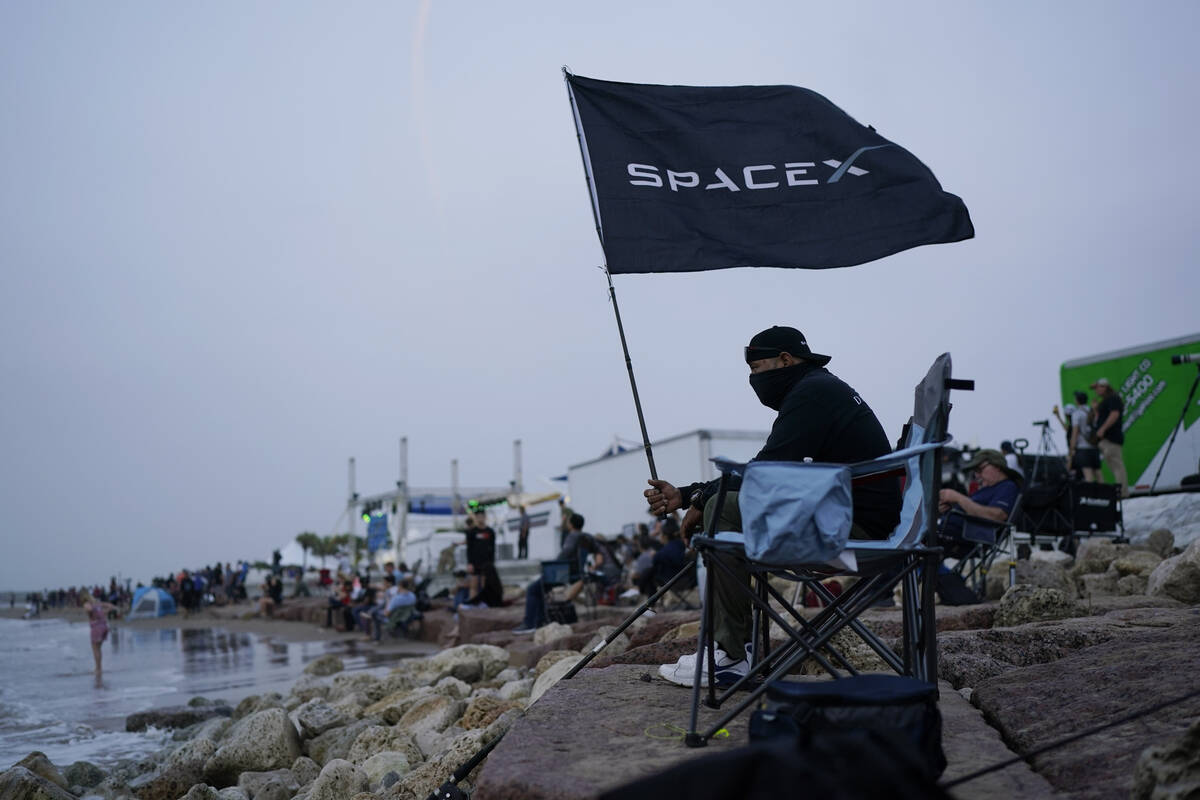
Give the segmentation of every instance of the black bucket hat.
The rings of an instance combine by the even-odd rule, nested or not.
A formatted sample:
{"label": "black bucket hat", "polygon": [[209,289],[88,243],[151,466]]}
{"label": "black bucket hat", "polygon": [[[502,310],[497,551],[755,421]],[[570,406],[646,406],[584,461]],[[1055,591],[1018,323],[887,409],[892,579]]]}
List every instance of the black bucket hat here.
{"label": "black bucket hat", "polygon": [[815,353],[811,351],[803,334],[795,328],[784,326],[773,326],[753,336],[744,352],[746,361],[750,363],[761,359],[778,357],[784,351],[793,356],[810,362],[818,366],[824,366],[831,360],[831,356]]}

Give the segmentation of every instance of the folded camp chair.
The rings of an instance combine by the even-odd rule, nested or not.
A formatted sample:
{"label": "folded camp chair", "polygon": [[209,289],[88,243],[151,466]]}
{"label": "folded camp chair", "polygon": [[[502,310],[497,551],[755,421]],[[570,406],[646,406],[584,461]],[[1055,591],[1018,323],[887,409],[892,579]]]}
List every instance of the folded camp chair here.
{"label": "folded camp chair", "polygon": [[944,516],[941,526],[952,517],[962,518],[961,538],[950,539],[939,532],[939,539],[946,551],[946,555],[958,559],[952,571],[961,577],[966,585],[982,600],[986,597],[986,578],[997,556],[1008,552],[1011,546],[1012,534],[1021,518],[1024,492],[1017,496],[1007,520],[1000,521],[969,515],[956,508]]}
{"label": "folded camp chair", "polygon": [[[721,475],[715,510],[705,534],[692,538],[707,571],[706,598],[713,598],[713,572],[718,569],[733,577],[737,561],[749,569],[751,584],[738,586],[753,610],[753,651],[751,671],[718,697],[714,680],[713,603],[706,601],[701,621],[698,652],[708,661],[707,706],[717,707],[761,677],[763,682],[703,734],[697,730],[703,664],[697,657],[690,724],[684,741],[690,746],[700,746],[758,700],[769,685],[810,657],[835,678],[858,672],[831,644],[834,635],[846,629],[858,635],[894,672],[936,684],[935,576],[942,554],[936,543],[936,514],[942,454],[948,424],[950,389],[973,389],[973,382],[952,380],[950,354],[939,356],[916,388],[914,412],[901,439],[902,449],[872,461],[854,465],[759,461],[741,464],[714,458]],[[850,541],[850,484],[900,475],[905,479],[900,523],[885,541]],[[890,597],[897,584],[903,585],[902,638],[899,654],[857,619],[862,613],[883,598]],[[772,574],[803,582],[828,604],[809,620],[768,582]],[[739,500],[745,532],[718,532],[716,528],[731,478],[742,477]],[[854,575],[860,579],[836,598],[820,581],[838,575]],[[778,624],[787,636],[787,644],[770,652],[770,623]],[[822,484],[832,487],[814,504],[811,489]],[[805,553],[825,553],[821,560],[804,560]],[[781,606],[787,618],[772,608],[771,600]],[[801,557],[792,562],[789,551]]]}

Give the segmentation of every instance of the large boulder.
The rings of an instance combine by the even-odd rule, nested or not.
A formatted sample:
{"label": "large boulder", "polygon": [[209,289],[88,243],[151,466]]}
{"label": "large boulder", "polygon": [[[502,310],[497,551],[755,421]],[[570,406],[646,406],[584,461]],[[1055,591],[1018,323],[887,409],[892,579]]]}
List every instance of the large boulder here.
{"label": "large boulder", "polygon": [[312,759],[305,756],[301,756],[291,765],[291,770],[298,783],[303,786],[309,783],[316,778],[320,771],[320,765],[316,764]]}
{"label": "large boulder", "polygon": [[1090,601],[1095,598],[1115,595],[1119,594],[1118,575],[1115,571],[1108,571],[1101,573],[1091,573],[1078,575],[1079,596]]}
{"label": "large boulder", "polygon": [[1160,562],[1164,559],[1155,553],[1147,550],[1135,549],[1115,557],[1110,566],[1110,570],[1116,571],[1120,577],[1131,575],[1150,575]]}
{"label": "large boulder", "polygon": [[361,768],[343,759],[335,759],[326,764],[314,782],[308,794],[309,800],[344,800],[368,789],[367,775]]}
{"label": "large boulder", "polygon": [[139,732],[151,727],[166,729],[186,728],[213,717],[230,717],[234,712],[228,705],[207,705],[203,706],[179,706],[134,713],[126,717],[126,732]]}
{"label": "large boulder", "polygon": [[412,733],[399,727],[391,726],[374,725],[363,730],[354,741],[347,753],[346,759],[357,765],[362,765],[375,753],[389,751],[402,753],[406,758],[410,766],[414,766],[424,760],[423,754],[416,743]]}
{"label": "large boulder", "polygon": [[549,644],[571,635],[573,631],[569,625],[553,622],[539,628],[533,633],[533,642],[538,645]]}
{"label": "large boulder", "polygon": [[1164,560],[1150,573],[1146,594],[1153,596],[1165,596],[1190,604],[1200,603],[1200,538],[1190,544],[1181,554]]}
{"label": "large boulder", "polygon": [[165,766],[161,771],[144,774],[129,782],[129,789],[140,800],[176,800],[183,795],[194,785],[202,782],[202,768],[192,764],[183,763]]}
{"label": "large boulder", "polygon": [[539,674],[530,693],[530,704],[535,702],[584,657],[577,654],[573,656],[558,660],[543,673]]}
{"label": "large boulder", "polygon": [[1152,746],[1143,751],[1135,768],[1133,789],[1130,795],[1133,800],[1166,800],[1170,798],[1186,799],[1200,797],[1200,721],[1196,721],[1179,737],[1165,744]]}
{"label": "large boulder", "polygon": [[508,653],[503,649],[492,645],[478,644],[465,644],[442,651],[426,660],[423,670],[433,675],[431,682],[435,682],[447,676],[452,676],[468,683],[474,683],[494,677],[509,665]]}
{"label": "large boulder", "polygon": [[[1061,563],[1044,560],[1021,559],[1017,561],[1015,567],[1015,583],[1044,588],[1059,589],[1069,596],[1075,596],[1077,590],[1075,581]],[[987,576],[985,593],[987,600],[999,600],[1009,588],[1009,569],[998,561]]]}
{"label": "large boulder", "polygon": [[1001,599],[994,621],[995,627],[1009,627],[1036,621],[1061,619],[1079,615],[1079,608],[1073,597],[1058,589],[1051,589],[1019,584],[1009,588]]}
{"label": "large boulder", "polygon": [[557,662],[565,658],[577,657],[581,655],[580,652],[573,650],[551,650],[542,656],[533,668],[534,675],[542,674]]}
{"label": "large boulder", "polygon": [[465,702],[443,695],[438,694],[427,697],[413,705],[401,718],[397,725],[417,738],[422,730],[440,732],[456,722],[461,716],[465,708]]}
{"label": "large boulder", "polygon": [[14,766],[23,767],[38,776],[51,782],[64,789],[68,788],[70,784],[57,767],[41,751],[33,751],[16,763]]}
{"label": "large boulder", "polygon": [[202,772],[205,765],[215,754],[218,748],[213,739],[198,737],[186,742],[168,755],[165,765],[169,767],[182,766],[197,772]]}
{"label": "large boulder", "polygon": [[271,708],[248,715],[232,727],[213,756],[206,764],[204,770],[205,780],[218,788],[233,785],[241,773],[248,771],[268,771],[289,767],[301,753],[301,743],[295,728],[282,708]]}
{"label": "large boulder", "polygon": [[1129,550],[1129,546],[1124,544],[1117,544],[1107,539],[1095,537],[1090,537],[1080,542],[1076,555],[1075,564],[1072,571],[1077,575],[1106,572],[1114,559]]}
{"label": "large boulder", "polygon": [[488,727],[505,712],[512,710],[521,710],[525,707],[523,701],[503,700],[493,695],[480,694],[471,700],[464,711],[459,723],[463,729],[470,730]]}
{"label": "large boulder", "polygon": [[233,709],[232,720],[238,721],[264,710],[284,707],[283,698],[279,692],[270,692],[262,695],[252,695],[245,698]]}
{"label": "large boulder", "polygon": [[74,796],[54,782],[46,779],[21,766],[14,766],[0,775],[0,797],[4,800],[75,800]]}
{"label": "large boulder", "polygon": [[1153,531],[1149,534],[1144,544],[1144,546],[1164,559],[1169,557],[1173,554],[1175,543],[1174,535],[1169,529],[1161,528]]}
{"label": "large boulder", "polygon": [[288,715],[302,738],[307,739],[313,738],[333,728],[344,726],[353,721],[357,716],[348,714],[343,710],[330,705],[321,699],[314,698],[305,703]]}
{"label": "large boulder", "polygon": [[382,751],[373,755],[362,763],[361,767],[366,776],[369,789],[374,792],[384,788],[384,777],[393,772],[398,780],[409,772],[413,766],[405,754],[398,751]]}
{"label": "large boulder", "polygon": [[69,786],[87,789],[98,785],[106,778],[106,773],[96,765],[86,761],[76,761],[66,767],[63,771],[63,775]]}
{"label": "large boulder", "polygon": [[[611,656],[619,655],[630,648],[630,639],[623,631],[603,648],[604,653]],[[584,648],[584,652],[591,652],[601,645],[608,636],[615,630],[616,626],[607,625],[600,628],[596,631],[593,637]]]}
{"label": "large boulder", "polygon": [[380,678],[370,674],[361,672],[344,672],[335,675],[330,685],[330,690],[327,700],[332,704],[343,698],[359,695],[365,696],[370,703],[383,696]]}
{"label": "large boulder", "polygon": [[326,654],[315,659],[308,664],[304,670],[305,674],[316,676],[328,676],[343,671],[344,667],[344,663],[339,656],[331,654]]}
{"label": "large boulder", "polygon": [[252,800],[289,800],[297,794],[302,783],[291,769],[280,769],[269,771],[258,771],[244,772],[238,777],[237,786]]}
{"label": "large boulder", "polygon": [[334,759],[345,759],[357,737],[367,729],[381,724],[383,720],[376,716],[367,716],[345,727],[332,729],[314,738],[304,742],[305,753],[318,765],[323,765]]}

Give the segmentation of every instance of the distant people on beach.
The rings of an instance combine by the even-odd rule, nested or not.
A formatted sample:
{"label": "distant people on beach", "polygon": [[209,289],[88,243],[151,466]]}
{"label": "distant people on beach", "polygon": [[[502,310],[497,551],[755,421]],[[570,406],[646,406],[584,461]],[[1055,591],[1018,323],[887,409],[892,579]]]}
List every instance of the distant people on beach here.
{"label": "distant people on beach", "polygon": [[102,672],[102,657],[101,646],[107,637],[109,631],[108,616],[110,612],[116,612],[117,608],[110,603],[93,598],[87,590],[83,590],[80,594],[83,608],[88,616],[90,631],[90,639],[95,665],[95,673],[98,679]]}
{"label": "distant people on beach", "polygon": [[525,505],[520,505],[519,510],[518,537],[518,551],[517,558],[523,560],[528,558],[528,541],[531,525],[529,516]]}

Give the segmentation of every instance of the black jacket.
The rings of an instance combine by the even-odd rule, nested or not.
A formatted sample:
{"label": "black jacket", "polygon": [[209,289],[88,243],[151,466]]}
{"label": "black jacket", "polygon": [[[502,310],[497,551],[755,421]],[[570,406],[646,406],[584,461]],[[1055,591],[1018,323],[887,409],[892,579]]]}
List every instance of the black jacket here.
{"label": "black jacket", "polygon": [[[854,463],[869,460],[890,453],[892,449],[880,423],[874,413],[852,388],[821,366],[797,370],[795,383],[789,388],[765,445],[754,460],[801,461],[807,458],[824,463]],[[865,529],[869,538],[880,539],[888,537],[898,523],[902,500],[899,479],[891,477],[867,482],[853,487],[854,523]],[[716,491],[717,481],[680,488],[686,504],[693,497],[693,504],[701,507]],[[735,481],[730,488],[737,489],[741,481]]]}

